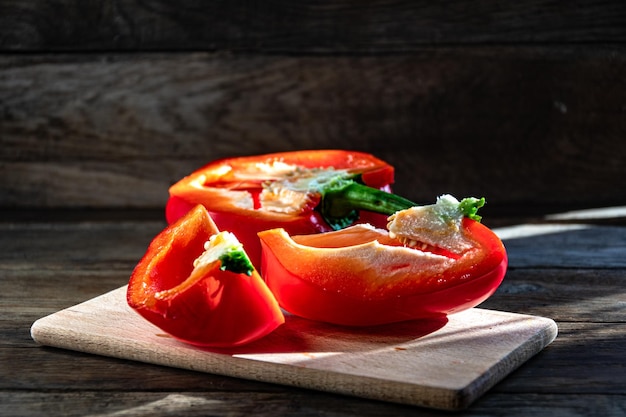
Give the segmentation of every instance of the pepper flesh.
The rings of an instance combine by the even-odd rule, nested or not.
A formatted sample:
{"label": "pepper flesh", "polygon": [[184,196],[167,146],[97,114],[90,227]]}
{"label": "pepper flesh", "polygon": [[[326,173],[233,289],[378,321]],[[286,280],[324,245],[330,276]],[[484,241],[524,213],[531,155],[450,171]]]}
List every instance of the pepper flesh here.
{"label": "pepper flesh", "polygon": [[[387,163],[369,154],[342,150],[306,150],[217,160],[199,169],[170,187],[170,196],[166,208],[166,219],[170,224],[197,204],[205,206],[220,229],[232,231],[243,244],[254,266],[260,267],[261,249],[257,233],[264,230],[281,227],[293,234],[305,234],[325,232],[335,229],[317,208],[323,198],[322,194],[299,185],[297,181],[301,176],[312,175],[311,181],[321,181],[332,178],[338,174],[348,177],[358,177],[363,184],[373,189],[389,191],[394,179],[394,168]],[[384,227],[388,213],[384,215],[357,210],[358,221]]]}
{"label": "pepper flesh", "polygon": [[[309,319],[344,325],[362,326],[382,324],[406,320],[445,316],[476,306],[493,294],[503,279],[507,265],[506,251],[500,239],[489,229],[477,221],[462,216],[448,225],[459,234],[453,239],[442,235],[443,227],[433,229],[428,243],[415,240],[415,235],[403,234],[406,230],[399,226],[395,233],[365,225],[355,225],[341,230],[315,235],[289,235],[285,230],[275,229],[259,233],[263,251],[262,270],[263,276],[281,306],[290,313]],[[391,224],[404,216],[401,211],[390,219]],[[437,246],[440,240],[448,240],[448,244]],[[420,236],[428,235],[428,230],[420,230]]]}
{"label": "pepper flesh", "polygon": [[228,233],[219,231],[204,207],[198,205],[178,220],[167,227],[153,239],[146,252],[132,273],[127,290],[127,303],[143,317],[173,337],[190,344],[215,347],[228,347],[246,344],[265,336],[284,323],[284,317],[275,299],[258,273],[250,263],[235,237]]}

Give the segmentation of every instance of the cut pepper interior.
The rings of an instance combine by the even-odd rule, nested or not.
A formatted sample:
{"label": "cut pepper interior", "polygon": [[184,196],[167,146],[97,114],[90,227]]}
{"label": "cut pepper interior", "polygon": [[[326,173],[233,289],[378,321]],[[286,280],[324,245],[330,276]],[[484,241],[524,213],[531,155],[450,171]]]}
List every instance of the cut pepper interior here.
{"label": "cut pepper interior", "polygon": [[284,317],[274,297],[251,263],[236,237],[228,232],[219,232],[206,209],[199,204],[174,223],[168,226],[152,240],[147,251],[131,274],[127,292],[127,302],[136,312],[168,334],[182,341],[200,346],[228,347],[246,344],[267,335],[284,322]]}
{"label": "cut pepper interior", "polygon": [[313,235],[299,235],[291,236],[280,228],[259,233],[263,249],[262,271],[265,280],[283,308],[293,313],[307,318],[340,324],[367,325],[444,315],[475,306],[492,294],[503,279],[507,263],[506,253],[501,241],[492,231],[478,222],[467,217],[459,207],[459,202],[451,196],[442,196],[435,205],[412,208],[395,214],[389,218],[389,231],[365,225],[355,225],[342,230]]}

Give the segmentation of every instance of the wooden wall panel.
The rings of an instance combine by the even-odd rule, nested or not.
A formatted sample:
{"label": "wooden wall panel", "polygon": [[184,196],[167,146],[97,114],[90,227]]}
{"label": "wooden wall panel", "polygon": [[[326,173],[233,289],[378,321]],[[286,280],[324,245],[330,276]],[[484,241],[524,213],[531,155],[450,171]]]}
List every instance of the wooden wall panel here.
{"label": "wooden wall panel", "polygon": [[[308,148],[351,148],[372,152],[396,165],[398,174],[397,190],[414,199],[427,200],[442,192],[484,194],[500,205],[531,202],[595,204],[626,200],[626,190],[614,184],[626,174],[625,116],[626,62],[622,49],[611,48],[588,52],[577,47],[565,52],[548,48],[482,48],[423,50],[412,55],[352,57],[302,57],[244,56],[211,53],[138,55],[15,57],[0,60],[0,119],[2,178],[0,205],[89,206],[156,206],[163,203],[163,190],[176,179],[208,161],[225,156]],[[102,191],[88,195],[87,189]]]}
{"label": "wooden wall panel", "polygon": [[563,7],[553,1],[492,2],[365,2],[189,2],[139,1],[0,0],[0,208],[161,208],[171,183],[214,158],[309,148],[348,148],[371,152],[397,166],[396,191],[419,202],[432,201],[437,194],[485,195],[492,207],[591,206],[626,203],[626,190],[621,184],[626,172],[626,3],[615,1],[573,1]]}
{"label": "wooden wall panel", "polygon": [[349,0],[315,1],[274,1],[270,2],[233,0],[172,2],[167,0],[137,1],[133,0],[100,1],[88,0],[3,0],[0,5],[0,48],[21,51],[77,50],[82,51],[104,50],[225,50],[306,53],[405,52],[425,45],[474,44],[566,43],[626,41],[626,6],[621,0],[576,0],[565,2],[550,0],[525,0],[506,2],[496,0],[462,1],[398,1],[380,0],[368,2]]}

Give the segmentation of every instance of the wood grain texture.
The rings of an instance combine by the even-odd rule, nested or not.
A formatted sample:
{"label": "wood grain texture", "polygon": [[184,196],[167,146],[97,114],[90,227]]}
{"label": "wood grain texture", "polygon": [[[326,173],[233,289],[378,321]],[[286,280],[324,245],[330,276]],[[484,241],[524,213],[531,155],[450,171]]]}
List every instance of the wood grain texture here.
{"label": "wood grain texture", "polygon": [[245,1],[188,1],[181,4],[161,0],[144,2],[123,0],[105,2],[62,0],[5,0],[0,5],[0,48],[7,50],[29,51],[70,50],[227,50],[282,53],[375,52],[406,51],[425,45],[439,44],[597,42],[624,42],[626,38],[626,9],[621,1],[577,0],[563,4],[549,0],[509,2],[483,0],[471,3],[456,0],[443,3],[423,1],[392,1],[356,2],[350,1],[298,2],[274,1],[269,4]]}
{"label": "wood grain texture", "polygon": [[211,160],[222,157],[308,148],[350,148],[371,152],[397,166],[396,191],[419,202],[429,202],[442,193],[485,195],[493,205],[548,204],[599,206],[626,202],[626,189],[617,185],[626,174],[625,108],[624,104],[626,53],[622,46],[593,48],[493,47],[422,49],[408,55],[381,56],[307,57],[208,54],[0,56],[0,207],[81,207],[162,208],[170,184]]}
{"label": "wood grain texture", "polygon": [[[622,256],[626,251],[626,229],[580,223],[582,224],[529,224],[495,229],[497,233],[505,243],[508,251],[512,253],[509,265],[513,268],[534,266],[543,267],[557,263],[563,268],[623,268],[626,264],[626,259]],[[595,256],[591,259],[585,255],[591,252]],[[522,251],[515,250],[523,247]]]}
{"label": "wood grain texture", "polygon": [[[230,393],[200,392],[193,393],[143,392],[114,392],[55,392],[51,393],[29,392],[0,392],[0,399],[10,415],[61,415],[65,417],[82,416],[81,410],[89,410],[93,416],[108,416],[116,412],[122,415],[139,416],[147,415],[158,416],[184,415],[193,417],[210,415],[217,417],[244,417],[252,415],[263,417],[288,416],[315,417],[319,416],[336,417],[355,415],[366,417],[375,417],[391,415],[399,417],[441,417],[450,416],[450,412],[420,409],[413,407],[364,400],[354,403],[346,400],[343,396],[320,393],[315,394],[296,392],[270,394],[250,391],[245,397]],[[489,401],[480,402],[468,412],[453,414],[465,416],[497,416],[526,417],[540,410],[551,416],[558,417],[587,416],[622,417],[625,410],[624,406],[625,398],[619,395],[610,397],[601,396],[551,395],[522,394],[496,394],[491,396]]]}
{"label": "wood grain texture", "polygon": [[[32,310],[27,314],[19,315],[11,311],[0,325],[0,335],[4,338],[0,354],[4,361],[0,366],[3,372],[0,376],[0,391],[18,387],[25,390],[61,390],[111,391],[116,390],[197,392],[206,390],[225,391],[258,391],[271,392],[284,391],[284,387],[246,379],[225,378],[215,375],[167,367],[151,366],[137,362],[84,353],[79,354],[69,350],[39,347],[33,343],[29,330],[35,320],[58,311],[50,308],[45,310]],[[489,393],[521,393],[554,394],[623,395],[626,376],[614,370],[623,366],[624,347],[622,342],[626,331],[624,324],[613,325],[608,322],[582,323],[558,320],[559,336],[549,346],[494,387]],[[580,383],[582,369],[588,383]],[[78,375],[74,366],[79,361],[81,370]],[[11,329],[10,324],[20,329]],[[558,311],[558,306],[551,311]]]}
{"label": "wood grain texture", "polygon": [[[124,220],[118,212],[102,213],[91,219],[88,212],[60,211],[51,216],[26,216],[24,221],[13,221],[5,213],[0,224],[0,308],[3,313],[0,323],[0,399],[7,414],[16,416],[109,414],[113,413],[165,415],[249,415],[250,410],[271,416],[372,416],[381,415],[408,416],[450,416],[436,411],[307,390],[290,389],[277,385],[201,373],[36,346],[30,337],[29,328],[36,319],[73,305],[125,284],[137,259],[143,252],[152,235],[160,229],[162,222],[149,213],[144,221],[138,212]],[[545,224],[544,234],[538,233],[536,223],[529,228],[537,238],[517,238],[517,242],[504,240],[516,265],[509,270],[502,287],[480,307],[551,317],[558,322],[559,335],[553,343],[496,386],[461,415],[465,417],[527,416],[530,412],[567,417],[578,415],[621,417],[626,409],[626,376],[621,372],[626,354],[623,341],[626,334],[623,310],[623,268],[620,255],[603,267],[585,267],[570,261],[577,256],[593,259],[598,255],[607,261],[612,247],[623,245],[625,229],[604,224],[585,239],[579,239],[577,229],[555,234],[554,224]],[[563,254],[553,257],[534,257],[552,246],[562,248]],[[586,245],[594,247],[594,251],[584,251]]]}
{"label": "wood grain texture", "polygon": [[[397,191],[422,203],[443,192],[486,195],[485,222],[489,225],[509,225],[543,222],[543,213],[606,205],[625,205],[626,116],[626,3],[620,0],[577,0],[561,4],[552,0],[411,2],[284,2],[117,0],[104,2],[59,0],[0,0],[0,323],[0,415],[21,416],[147,415],[282,416],[426,416],[449,417],[449,413],[127,361],[35,346],[28,331],[34,320],[123,285],[151,237],[160,229],[168,185],[216,157],[304,148],[351,147],[374,153],[397,166]],[[559,226],[584,222],[604,227],[542,233],[505,240],[513,263],[501,288],[483,307],[555,318],[561,334],[554,342],[460,415],[467,417],[525,417],[529,415],[621,417],[626,414],[624,327],[624,216],[617,218],[560,221]],[[493,218],[493,213],[505,212],[515,217]]]}
{"label": "wood grain texture", "polygon": [[[165,227],[165,220],[161,221],[96,221],[44,223],[31,222],[19,224],[11,223],[0,223],[0,245],[5,251],[0,257],[0,267],[18,271],[22,270],[53,271],[58,266],[65,267],[69,264],[75,263],[75,271],[114,271],[131,269],[143,254],[154,236]],[[107,245],[103,242],[118,242],[118,245]],[[63,247],[63,252],[57,251],[57,247]],[[32,259],[38,260],[35,264]]]}
{"label": "wood grain texture", "polygon": [[[570,321],[594,323],[599,321],[623,324],[626,320],[624,313],[626,309],[623,290],[623,273],[621,268],[613,268],[608,264],[606,269],[573,269],[557,270],[546,268],[529,266],[528,268],[513,267],[508,270],[506,278],[497,291],[496,296],[487,300],[481,306],[488,308],[501,310],[520,311],[541,316],[549,316],[558,321]],[[508,252],[514,255],[519,251],[513,246]],[[584,302],[584,309],[580,304]]]}
{"label": "wood grain texture", "polygon": [[558,331],[556,324],[547,318],[473,308],[450,316],[445,321],[407,322],[366,329],[342,328],[288,316],[284,325],[261,340],[242,347],[221,350],[201,349],[177,342],[134,312],[126,303],[126,285],[115,290],[37,320],[31,327],[31,335],[36,342],[44,345],[192,370],[324,391],[359,397],[445,410],[465,409],[494,385],[553,341]]}

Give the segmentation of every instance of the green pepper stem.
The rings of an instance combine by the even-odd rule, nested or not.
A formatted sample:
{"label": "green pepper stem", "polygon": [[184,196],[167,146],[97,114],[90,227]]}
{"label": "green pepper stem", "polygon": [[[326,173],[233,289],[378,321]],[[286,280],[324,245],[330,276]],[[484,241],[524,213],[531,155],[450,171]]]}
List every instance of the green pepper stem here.
{"label": "green pepper stem", "polygon": [[407,209],[416,205],[415,203],[400,196],[361,184],[351,180],[341,180],[334,183],[322,192],[322,199],[319,209],[322,216],[331,227],[336,230],[346,227],[358,219],[358,211],[361,210],[390,215],[400,210]]}
{"label": "green pepper stem", "polygon": [[469,197],[461,200],[459,204],[459,208],[464,216],[476,221],[480,222],[482,218],[481,216],[477,214],[478,209],[479,209],[485,205],[486,201],[484,197],[478,199],[473,197]]}

